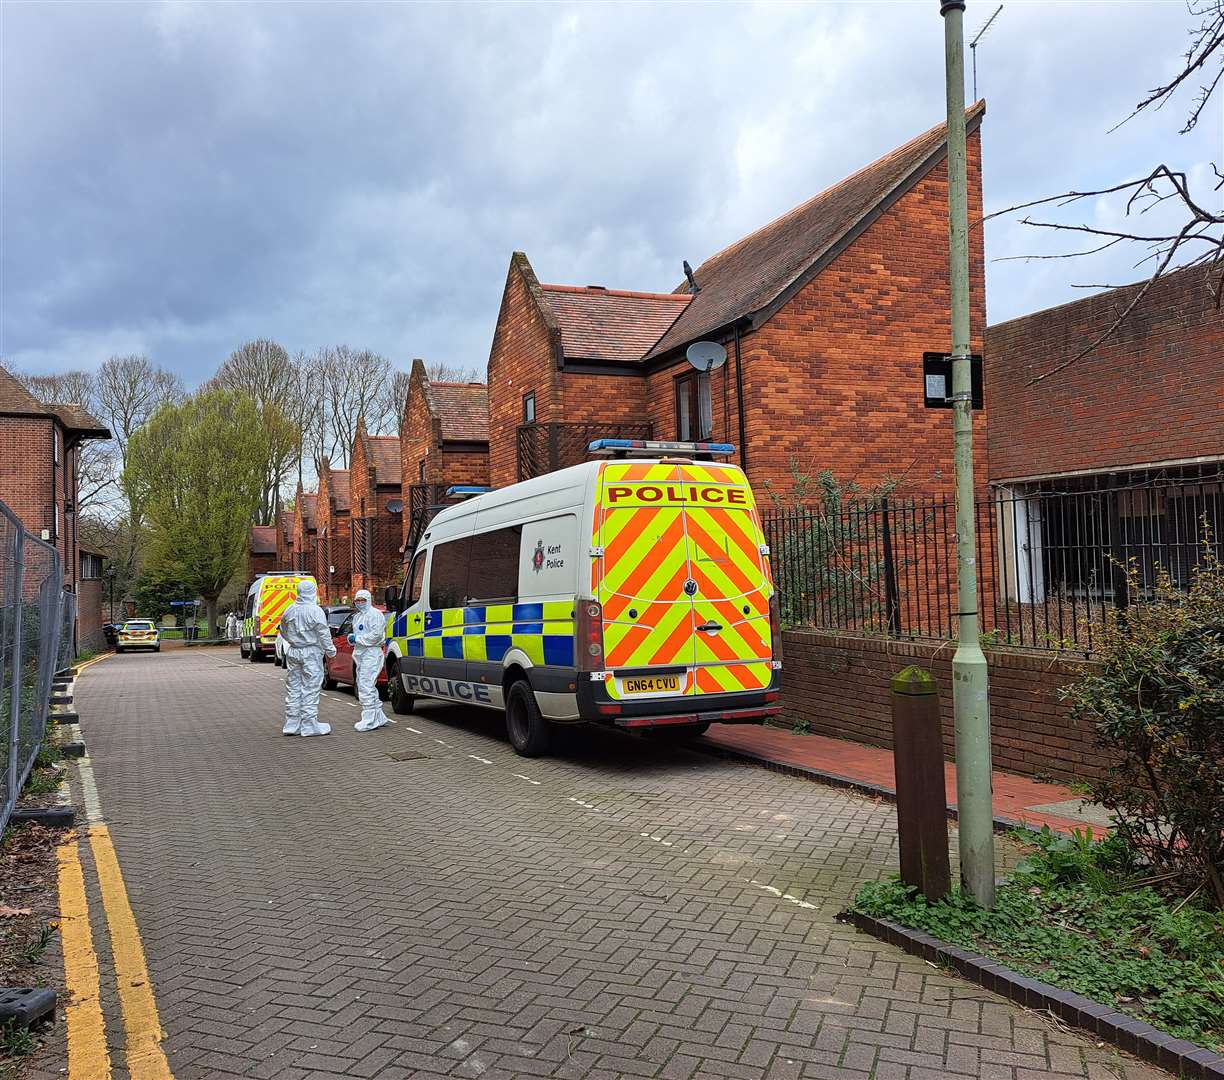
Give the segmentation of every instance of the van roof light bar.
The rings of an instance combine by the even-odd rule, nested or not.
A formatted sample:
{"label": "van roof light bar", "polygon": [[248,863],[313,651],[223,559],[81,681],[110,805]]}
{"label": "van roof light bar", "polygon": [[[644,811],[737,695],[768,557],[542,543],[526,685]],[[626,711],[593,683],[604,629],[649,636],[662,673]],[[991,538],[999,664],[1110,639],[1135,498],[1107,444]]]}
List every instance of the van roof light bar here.
{"label": "van roof light bar", "polygon": [[492,489],[488,486],[472,485],[454,485],[447,488],[445,494],[445,498],[465,499],[474,497],[488,492]]}
{"label": "van roof light bar", "polygon": [[732,456],[736,453],[735,445],[728,443],[691,442],[656,440],[616,439],[605,438],[592,441],[587,448],[590,456],[619,458],[630,457],[648,457],[669,456],[692,457],[698,459]]}

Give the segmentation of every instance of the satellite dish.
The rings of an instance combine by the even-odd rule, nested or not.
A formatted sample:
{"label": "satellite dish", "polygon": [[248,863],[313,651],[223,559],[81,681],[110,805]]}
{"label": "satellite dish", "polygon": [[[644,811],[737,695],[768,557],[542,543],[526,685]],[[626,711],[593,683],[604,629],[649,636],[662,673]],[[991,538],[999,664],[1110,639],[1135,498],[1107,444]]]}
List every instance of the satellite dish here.
{"label": "satellite dish", "polygon": [[389,513],[394,514],[402,513],[403,509],[403,502],[400,500],[390,500],[386,505],[386,509]]}
{"label": "satellite dish", "polygon": [[722,366],[727,360],[727,351],[721,344],[711,341],[699,341],[690,345],[686,351],[686,357],[691,366],[701,372],[710,372]]}

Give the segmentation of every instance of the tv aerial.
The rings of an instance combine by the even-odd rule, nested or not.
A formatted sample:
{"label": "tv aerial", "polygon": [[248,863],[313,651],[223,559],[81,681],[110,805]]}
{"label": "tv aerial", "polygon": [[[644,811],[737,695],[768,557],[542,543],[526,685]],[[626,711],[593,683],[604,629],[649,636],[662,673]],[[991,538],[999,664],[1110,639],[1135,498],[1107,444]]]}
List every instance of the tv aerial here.
{"label": "tv aerial", "polygon": [[721,367],[727,361],[727,351],[721,344],[711,341],[698,341],[688,346],[686,350],[686,358],[689,364],[699,372],[708,373]]}

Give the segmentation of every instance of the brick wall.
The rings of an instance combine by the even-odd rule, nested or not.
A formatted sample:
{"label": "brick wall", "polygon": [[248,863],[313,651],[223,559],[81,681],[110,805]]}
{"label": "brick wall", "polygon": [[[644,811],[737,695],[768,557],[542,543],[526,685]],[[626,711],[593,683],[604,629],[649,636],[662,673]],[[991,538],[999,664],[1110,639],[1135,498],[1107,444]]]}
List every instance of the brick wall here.
{"label": "brick wall", "polygon": [[[892,676],[911,663],[932,671],[939,685],[945,757],[954,758],[951,663],[954,646],[855,638],[797,630],[784,632],[783,706],[787,723],[806,718],[813,733],[891,749],[893,745],[889,686]],[[1110,762],[1094,745],[1090,730],[1071,723],[1057,694],[1058,688],[1074,681],[1082,664],[1041,655],[988,649],[993,767],[1026,775],[1040,775],[1067,782],[1100,775]]]}
{"label": "brick wall", "polygon": [[0,460],[5,461],[5,482],[2,500],[21,521],[25,528],[38,537],[42,529],[54,529],[54,505],[51,500],[52,475],[53,471],[52,442],[53,420],[39,417],[0,417]]}
{"label": "brick wall", "polygon": [[443,482],[449,485],[487,485],[489,481],[489,461],[487,452],[450,449],[444,446],[441,454]]}
{"label": "brick wall", "polygon": [[[812,475],[828,467],[841,479],[872,485],[890,475],[903,477],[905,493],[948,493],[952,487],[952,412],[923,407],[922,352],[947,350],[950,343],[946,161],[933,169],[759,329],[741,339],[749,477],[759,489],[765,481],[788,489],[791,459]],[[970,270],[973,351],[981,351],[985,322],[984,262],[981,229],[971,231]],[[981,217],[980,140],[975,131],[968,142],[969,220]],[[986,413],[974,413],[977,476],[986,480]]]}
{"label": "brick wall", "polygon": [[637,422],[647,419],[647,381],[643,373],[632,370],[625,375],[609,374],[583,374],[572,372],[560,372],[559,408],[551,415],[538,417],[561,423],[599,422],[604,423]]}
{"label": "brick wall", "polygon": [[104,583],[101,579],[87,579],[80,581],[77,591],[78,617],[77,644],[78,653],[89,651],[102,651],[105,647],[105,639],[101,629],[109,613],[109,607],[103,603]]}
{"label": "brick wall", "polygon": [[283,568],[275,554],[265,553],[253,553],[248,548],[247,559],[247,580],[248,584],[254,580],[256,576],[262,573],[268,573]]}
{"label": "brick wall", "polygon": [[1030,387],[1027,382],[1073,356],[1107,330],[1140,286],[1106,292],[989,328],[986,335],[986,392],[988,400],[1000,403],[990,428],[990,476],[1005,479],[1224,455],[1224,427],[1219,416],[1224,397],[1224,318],[1204,284],[1203,268],[1182,270],[1159,280],[1108,342],[1064,371]]}
{"label": "brick wall", "polygon": [[[539,285],[524,254],[515,253],[511,261],[488,363],[489,402],[489,481],[495,488],[517,482],[517,428],[522,421],[522,399],[524,394],[534,390],[536,401],[536,419],[541,422],[564,419],[556,386],[558,375],[556,364],[560,353],[560,331],[546,314],[540,299]],[[600,396],[606,395],[607,382],[599,382]]]}

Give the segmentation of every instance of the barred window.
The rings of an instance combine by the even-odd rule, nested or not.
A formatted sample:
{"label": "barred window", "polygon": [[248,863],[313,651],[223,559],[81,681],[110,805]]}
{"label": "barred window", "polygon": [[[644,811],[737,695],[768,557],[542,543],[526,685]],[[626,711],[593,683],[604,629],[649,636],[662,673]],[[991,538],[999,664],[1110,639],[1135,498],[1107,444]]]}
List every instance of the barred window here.
{"label": "barred window", "polygon": [[471,555],[467,598],[471,604],[516,603],[518,584],[518,564],[523,526],[519,525],[477,534],[471,538]]}
{"label": "barred window", "polygon": [[462,607],[466,595],[470,539],[466,538],[439,544],[432,549],[429,579],[429,604],[432,609]]}

